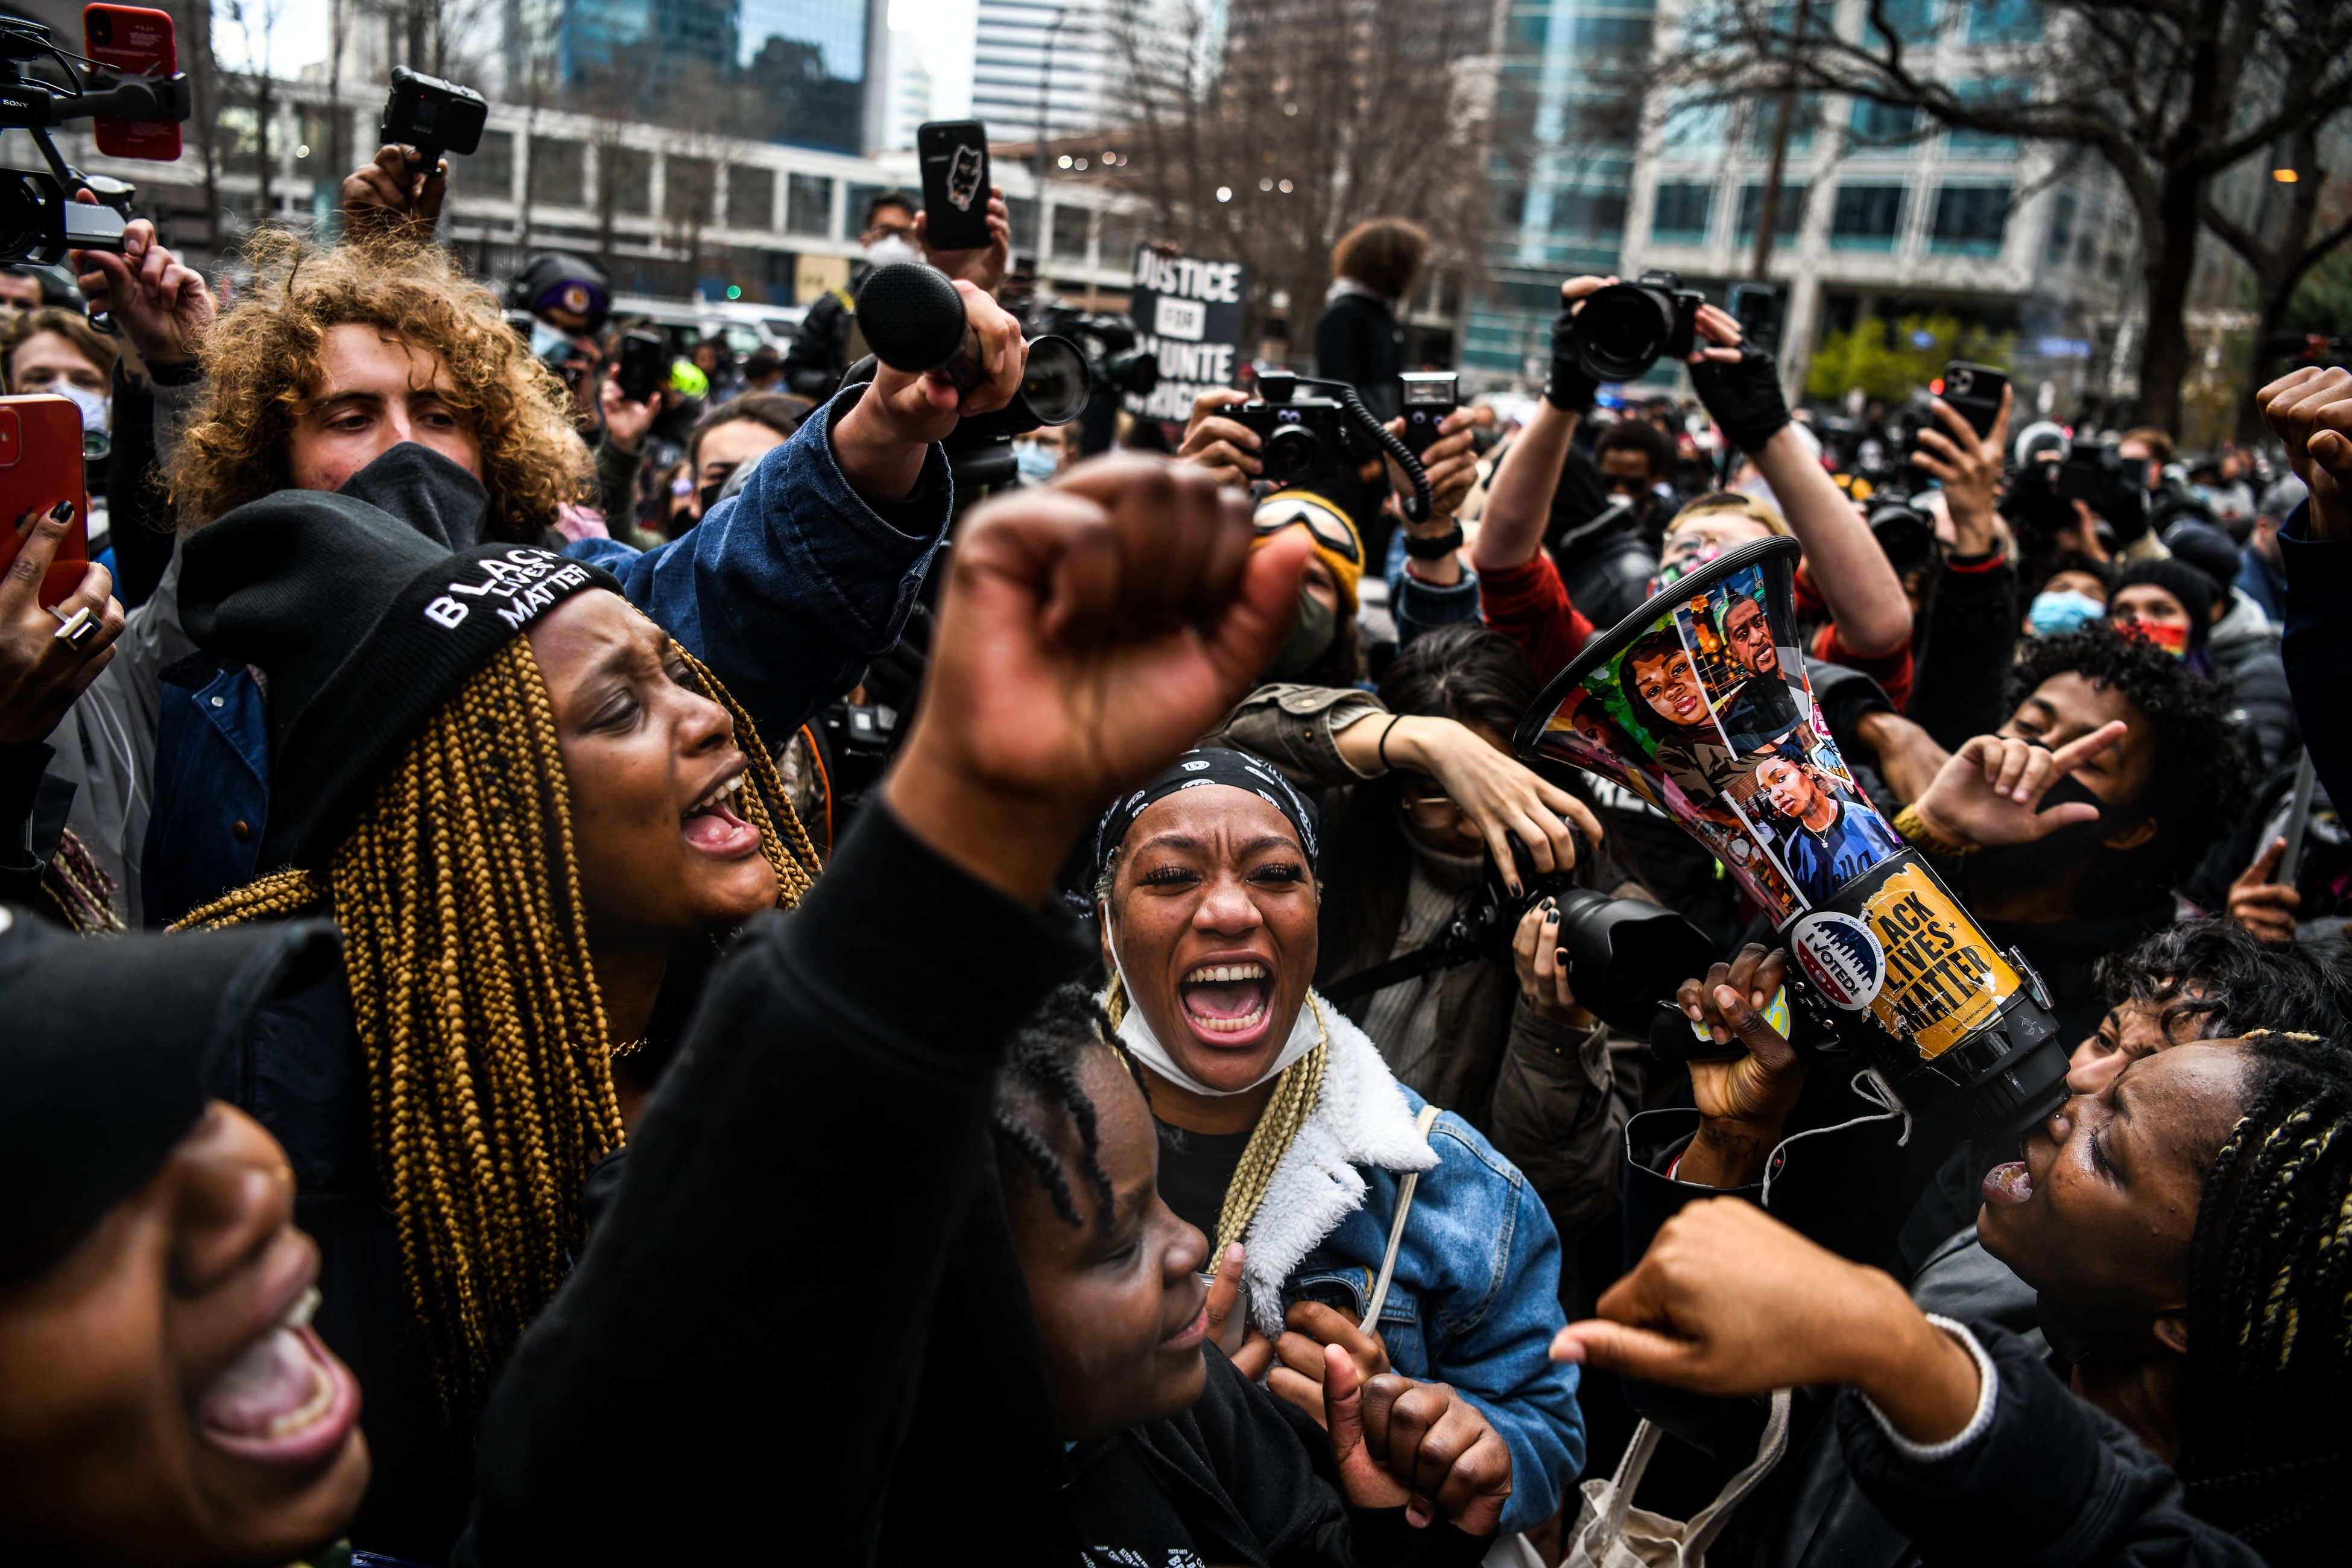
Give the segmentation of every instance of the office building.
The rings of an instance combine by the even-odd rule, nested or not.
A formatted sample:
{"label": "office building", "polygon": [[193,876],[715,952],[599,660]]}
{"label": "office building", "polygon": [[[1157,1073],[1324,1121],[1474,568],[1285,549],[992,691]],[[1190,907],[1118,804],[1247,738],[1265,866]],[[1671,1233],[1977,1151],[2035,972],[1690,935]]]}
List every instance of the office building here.
{"label": "office building", "polygon": [[1107,88],[1118,73],[1118,49],[1097,0],[979,0],[977,33],[972,64],[971,114],[990,125],[992,141],[1017,141],[1078,133],[1105,124]]}

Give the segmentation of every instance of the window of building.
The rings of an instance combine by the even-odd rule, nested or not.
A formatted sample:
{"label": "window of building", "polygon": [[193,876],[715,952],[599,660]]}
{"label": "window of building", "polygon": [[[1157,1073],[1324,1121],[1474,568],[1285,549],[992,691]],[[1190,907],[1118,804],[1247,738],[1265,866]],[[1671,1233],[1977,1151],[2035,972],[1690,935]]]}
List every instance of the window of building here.
{"label": "window of building", "polygon": [[2041,0],[1969,0],[1967,8],[1967,41],[1971,44],[2021,43],[2038,40],[2043,32],[2043,7]]}
{"label": "window of building", "polygon": [[1016,251],[1034,255],[1037,247],[1039,218],[1037,200],[1031,197],[1011,196],[1007,200],[1012,247]]}
{"label": "window of building", "polygon": [[644,216],[651,214],[652,153],[645,150],[608,145],[599,150],[603,178],[605,183],[604,195],[614,212]]}
{"label": "window of building", "polygon": [[665,162],[664,209],[666,217],[675,224],[705,225],[713,219],[717,185],[717,166],[712,159],[671,154]]}
{"label": "window of building", "polygon": [[1845,184],[1836,188],[1831,232],[1832,248],[1893,250],[1902,218],[1905,187],[1898,184]]}
{"label": "window of building", "polygon": [[1709,101],[1695,95],[1680,94],[1669,110],[1662,130],[1662,149],[1666,156],[1686,156],[1721,147],[1725,142],[1732,107],[1724,101]]}
{"label": "window of building", "polygon": [[764,296],[769,302],[782,305],[795,304],[794,290],[798,257],[793,252],[769,250],[761,252]]}
{"label": "window of building", "polygon": [[1655,188],[1651,237],[1654,242],[1699,244],[1706,240],[1715,189],[1706,184],[1662,181]]}
{"label": "window of building", "polygon": [[1131,267],[1137,247],[1142,239],[1142,225],[1139,215],[1106,210],[1101,215],[1099,224],[1099,258],[1101,265],[1122,268]]}
{"label": "window of building", "polygon": [[532,201],[554,205],[578,207],[585,205],[585,147],[578,142],[535,136],[529,142],[528,186]]}
{"label": "window of building", "polygon": [[847,237],[854,238],[864,232],[866,226],[866,215],[872,201],[895,187],[862,183],[850,183],[845,191],[845,227],[850,231]]}
{"label": "window of building", "polygon": [[[2019,142],[2014,137],[1954,127],[1947,134],[1947,151],[1954,158],[2013,160],[2019,153]],[[2030,94],[2030,84],[2013,78],[1986,78],[1957,81],[1953,85],[1954,95],[1964,104],[2013,105],[2025,101]]]}
{"label": "window of building", "polygon": [[775,180],[773,170],[757,165],[730,164],[726,171],[727,220],[730,226],[740,229],[770,230],[775,226],[774,202]]}
{"label": "window of building", "polygon": [[1052,208],[1051,251],[1055,256],[1074,260],[1084,260],[1087,252],[1092,209],[1073,204],[1058,203]]}
{"label": "window of building", "polygon": [[2013,192],[2008,184],[1945,184],[1937,190],[1929,225],[1929,248],[1936,252],[1988,255],[1998,254],[2002,247]]}
{"label": "window of building", "polygon": [[[1792,243],[1801,231],[1808,185],[1804,181],[1784,181],[1775,214],[1774,235],[1776,243]],[[1762,209],[1765,185],[1759,182],[1747,184],[1740,191],[1736,214],[1735,238],[1744,245],[1754,240]]]}
{"label": "window of building", "polygon": [[1552,193],[1550,231],[1556,235],[1589,238],[1617,237],[1623,232],[1628,195],[1622,190],[1561,189]]}
{"label": "window of building", "polygon": [[2078,201],[2072,191],[2062,191],[2053,199],[2051,222],[2045,244],[2045,258],[2053,265],[2063,264],[2074,238]]}
{"label": "window of building", "polygon": [[[1769,156],[1779,125],[1780,100],[1768,98],[1754,103],[1746,117],[1743,142],[1747,151],[1758,156]],[[1790,153],[1809,152],[1821,118],[1822,100],[1821,93],[1799,94],[1793,101],[1788,145]]]}
{"label": "window of building", "polygon": [[[1883,0],[1883,6],[1865,6],[1864,37],[1866,47],[1878,50],[1887,47],[1889,30],[1895,41],[1908,48],[1931,47],[1935,42],[1943,19],[1942,0]],[[1888,31],[1882,31],[1871,11],[1883,8]]]}
{"label": "window of building", "polygon": [[1914,108],[1884,104],[1869,99],[1853,100],[1849,121],[1848,151],[1855,154],[1868,156],[1901,156],[1907,153],[1918,141],[1920,123],[1919,112]]}
{"label": "window of building", "polygon": [[[510,200],[514,181],[516,137],[510,131],[484,130],[475,154],[461,160],[462,178],[467,190],[489,200]],[[322,150],[313,146],[314,156]]]}
{"label": "window of building", "polygon": [[[833,181],[830,177],[793,173],[788,176],[788,198],[787,232],[814,237],[829,237],[832,232]],[[857,222],[863,211],[849,221]]]}

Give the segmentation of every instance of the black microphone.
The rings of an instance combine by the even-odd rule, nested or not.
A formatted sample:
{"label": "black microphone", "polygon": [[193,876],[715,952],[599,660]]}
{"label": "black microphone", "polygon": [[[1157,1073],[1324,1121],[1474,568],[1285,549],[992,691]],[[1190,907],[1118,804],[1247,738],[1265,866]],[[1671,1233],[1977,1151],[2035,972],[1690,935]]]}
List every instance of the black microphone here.
{"label": "black microphone", "polygon": [[922,263],[900,262],[876,267],[866,273],[856,294],[856,322],[879,362],[908,374],[943,374],[961,393],[988,380],[976,331],[970,326],[962,297],[946,275]]}

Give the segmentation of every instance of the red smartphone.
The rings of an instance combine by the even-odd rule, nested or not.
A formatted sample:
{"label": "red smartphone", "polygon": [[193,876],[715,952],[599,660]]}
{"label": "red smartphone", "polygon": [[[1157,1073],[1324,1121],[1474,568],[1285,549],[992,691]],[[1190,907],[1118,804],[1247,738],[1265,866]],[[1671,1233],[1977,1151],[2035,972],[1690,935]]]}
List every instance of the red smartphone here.
{"label": "red smartphone", "polygon": [[[169,77],[177,71],[174,26],[171,16],[162,10],[128,5],[92,3],[84,7],[85,57],[126,75]],[[110,156],[162,161],[178,160],[183,151],[181,126],[176,122],[98,117],[91,122],[98,150]]]}
{"label": "red smartphone", "polygon": [[70,400],[54,395],[0,396],[0,570],[13,562],[31,531],[25,520],[68,500],[75,508],[74,519],[46,576],[37,599],[43,606],[54,606],[79,585],[87,568],[88,510],[80,411]]}

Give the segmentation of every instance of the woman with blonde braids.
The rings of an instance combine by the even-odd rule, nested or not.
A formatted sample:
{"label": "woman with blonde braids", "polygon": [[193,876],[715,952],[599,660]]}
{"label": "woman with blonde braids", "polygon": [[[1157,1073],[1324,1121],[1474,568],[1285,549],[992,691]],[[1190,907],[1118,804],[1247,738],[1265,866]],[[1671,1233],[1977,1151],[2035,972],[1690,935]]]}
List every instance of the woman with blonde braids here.
{"label": "woman with blonde braids", "polygon": [[[1238,751],[1198,749],[1115,805],[1097,829],[1096,889],[1118,1047],[1140,1068],[1160,1138],[1159,1191],[1173,1212],[1208,1235],[1217,1281],[1208,1306],[1236,1366],[1319,1421],[1326,1347],[1342,1347],[1367,1378],[1386,1372],[1451,1385],[1477,1406],[1511,1449],[1513,1489],[1502,1529],[1524,1531],[1549,1519],[1584,1460],[1575,1370],[1547,1361],[1549,1340],[1566,1321],[1557,1299],[1561,1248],[1544,1206],[1524,1176],[1459,1115],[1438,1112],[1394,1078],[1370,1037],[1309,986],[1319,952],[1316,833],[1308,806],[1272,766]],[[1391,1278],[1372,1332],[1361,1327],[1386,1256],[1405,1177],[1418,1173]]]}
{"label": "woman with blonde braids", "polygon": [[817,864],[750,723],[704,668],[625,599],[604,571],[532,545],[487,544],[455,552],[354,497],[289,491],[239,509],[186,542],[181,590],[188,626],[210,652],[258,668],[268,680],[277,790],[260,848],[264,878],[190,914],[187,925],[219,926],[313,911],[331,916],[345,938],[342,976],[268,1017],[248,1046],[234,1098],[284,1142],[298,1176],[303,1223],[323,1250],[319,1332],[361,1377],[377,1477],[352,1533],[357,1544],[419,1561],[444,1561],[463,1520],[473,1426],[504,1357],[562,1281],[585,1238],[582,1205],[591,1172],[618,1150],[689,1011],[719,940],[760,910],[797,903]]}

